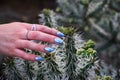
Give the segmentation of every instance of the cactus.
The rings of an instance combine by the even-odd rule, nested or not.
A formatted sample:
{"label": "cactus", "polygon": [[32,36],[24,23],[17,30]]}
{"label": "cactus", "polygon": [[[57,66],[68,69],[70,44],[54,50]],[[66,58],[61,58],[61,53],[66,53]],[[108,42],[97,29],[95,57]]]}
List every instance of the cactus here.
{"label": "cactus", "polygon": [[120,43],[120,12],[119,6],[120,8],[120,1],[118,0],[83,0],[57,0],[58,5],[57,12],[59,16],[59,17],[57,20],[59,24],[59,25],[66,26],[73,26],[76,30],[78,32],[83,32],[83,38],[89,40],[87,39],[91,39],[94,40],[96,44],[95,47],[97,51],[100,58],[104,60],[104,61],[110,65],[111,65],[115,68],[120,68],[119,63],[120,65],[119,59],[120,59],[119,55],[120,47],[119,41]]}
{"label": "cactus", "polygon": [[[108,60],[104,59],[107,61],[111,62],[110,59],[112,54],[116,53],[116,55],[118,55],[120,46],[119,44],[120,40],[119,38],[120,36],[119,34],[120,28],[119,29],[120,23],[120,8],[119,10],[120,5],[120,1],[118,0],[99,0],[101,1],[95,0],[57,0],[59,10],[57,10],[60,17],[58,19],[58,23],[64,23],[61,25],[68,26],[66,25],[74,26],[77,31],[81,31],[82,30],[86,37],[83,38],[89,39],[93,39],[96,43],[96,47],[97,51],[101,57],[102,59],[104,56],[109,58],[108,59]],[[119,64],[113,54],[114,59],[112,58],[113,62],[114,60],[116,64],[113,64],[114,67],[119,67]],[[110,51],[109,52],[109,53],[106,52]],[[119,59],[119,58],[120,57],[116,58]]]}
{"label": "cactus", "polygon": [[93,80],[114,80],[109,76],[105,76],[103,77],[97,77]]}
{"label": "cactus", "polygon": [[[40,15],[39,13],[39,20],[40,24],[48,26],[52,28],[55,28],[62,32],[66,35],[63,39],[65,42],[60,46],[55,46],[51,44],[48,43],[38,42],[38,44],[40,43],[49,45],[53,47],[55,47],[55,51],[52,53],[48,55],[49,54],[43,54],[39,52],[34,51],[25,49],[25,51],[30,53],[31,54],[36,54],[42,56],[45,60],[42,62],[37,62],[33,63],[29,61],[22,60],[21,62],[23,63],[22,66],[24,71],[23,72],[19,71],[17,66],[19,64],[14,62],[20,59],[16,58],[18,59],[13,58],[12,61],[9,57],[8,62],[10,63],[4,62],[6,68],[8,65],[12,65],[9,67],[4,69],[6,70],[7,68],[7,71],[12,69],[14,71],[10,71],[11,77],[7,73],[6,75],[8,80],[14,75],[11,80],[86,80],[91,79],[91,80],[97,76],[101,76],[95,79],[102,80],[112,80],[111,77],[107,77],[109,76],[104,77],[103,73],[99,70],[103,68],[99,65],[100,60],[101,61],[97,55],[99,51],[99,53],[106,50],[104,48],[108,48],[114,44],[109,44],[111,43],[115,43],[111,41],[115,41],[117,35],[117,42],[119,39],[118,33],[119,29],[118,30],[119,22],[118,24],[119,17],[118,19],[119,13],[115,12],[120,10],[117,8],[116,7],[120,4],[116,3],[118,4],[115,6],[116,2],[120,1],[115,0],[114,4],[110,2],[114,2],[111,0],[103,0],[99,1],[93,0],[58,0],[59,8],[57,8],[57,11],[60,11],[55,13],[54,11],[48,9],[44,9]],[[74,47],[76,46],[75,42],[80,40],[77,39],[76,41],[75,36],[80,37],[77,35],[81,35],[77,32],[80,30],[85,31],[86,35],[92,32],[93,37],[91,37],[87,36],[87,40],[89,38],[93,39],[86,42],[82,42],[85,44],[78,43],[77,45],[81,46],[82,45],[83,46],[78,48]],[[102,43],[104,39],[106,43],[99,47],[95,47],[98,45],[97,43],[102,41]],[[115,11],[109,11],[108,7],[105,6],[110,4],[110,8],[115,9]],[[90,79],[90,71],[94,72],[94,77]],[[96,8],[89,8],[94,5],[95,3]],[[113,45],[117,47],[117,52],[119,47],[118,45]],[[109,14],[105,14],[107,9]],[[110,24],[111,24],[117,27],[110,26]],[[108,18],[109,17],[108,21],[104,18]],[[115,17],[112,19],[111,15]],[[118,69],[118,75],[119,74],[119,70]],[[25,74],[26,75],[21,75],[21,74]],[[107,28],[105,27],[103,26],[107,26]],[[97,50],[94,49],[97,48]],[[119,76],[120,75],[116,76],[119,77]],[[118,78],[114,78],[117,79],[119,79]]]}

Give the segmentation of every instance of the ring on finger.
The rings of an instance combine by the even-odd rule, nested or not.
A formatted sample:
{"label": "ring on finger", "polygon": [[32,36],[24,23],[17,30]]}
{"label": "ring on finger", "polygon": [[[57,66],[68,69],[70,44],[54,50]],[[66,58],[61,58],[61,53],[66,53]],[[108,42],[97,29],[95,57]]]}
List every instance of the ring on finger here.
{"label": "ring on finger", "polygon": [[28,38],[30,30],[28,30],[26,34],[26,39],[29,40],[29,36]]}
{"label": "ring on finger", "polygon": [[37,31],[37,28],[36,24],[32,24],[31,32],[32,31]]}

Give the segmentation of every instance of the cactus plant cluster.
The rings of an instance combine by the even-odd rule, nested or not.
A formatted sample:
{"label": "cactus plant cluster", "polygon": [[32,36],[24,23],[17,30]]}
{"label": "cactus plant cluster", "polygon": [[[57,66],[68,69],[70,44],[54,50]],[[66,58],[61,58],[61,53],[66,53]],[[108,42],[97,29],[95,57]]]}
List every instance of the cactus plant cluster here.
{"label": "cactus plant cluster", "polygon": [[[63,25],[68,26],[66,25],[74,26],[77,31],[82,31],[84,34],[83,38],[84,37],[86,39],[92,39],[96,42],[96,46],[97,52],[98,52],[100,57],[106,61],[108,63],[110,63],[112,59],[113,62],[111,64],[115,67],[119,68],[119,55],[118,57],[120,50],[119,52],[120,44],[120,34],[119,36],[120,32],[120,12],[119,6],[120,8],[120,0],[85,0],[57,0],[58,5],[59,5],[57,9],[55,10],[57,11],[59,15],[58,22],[61,25],[65,24]],[[113,63],[115,64],[112,64]]]}
{"label": "cactus plant cluster", "polygon": [[[120,73],[119,69],[115,69],[111,70],[111,67],[107,67],[107,69],[103,66],[104,64],[100,58],[98,57],[99,53],[116,53],[116,55],[119,51],[119,31],[120,21],[119,17],[120,17],[119,11],[120,11],[119,7],[120,1],[118,0],[87,0],[57,0],[59,6],[56,10],[57,12],[48,9],[44,9],[40,15],[39,13],[39,23],[46,26],[57,29],[65,34],[64,41],[63,45],[58,46],[43,42],[35,41],[39,44],[46,44],[55,48],[54,52],[50,54],[45,54],[31,50],[25,49],[25,51],[30,53],[31,54],[36,54],[41,56],[44,57],[44,61],[40,62],[34,62],[26,61],[22,59],[18,58],[5,58],[3,63],[2,64],[2,71],[1,69],[2,76],[0,76],[0,80],[95,80],[119,80],[119,73]],[[80,31],[84,32],[85,36],[86,37],[83,37],[86,41],[81,38],[79,33]],[[89,40],[87,41],[87,39],[91,39]],[[110,54],[109,55],[112,57]]]}
{"label": "cactus plant cluster", "polygon": [[[65,34],[66,36],[62,39],[65,41],[63,45],[59,46],[55,47],[57,46],[48,43],[38,42],[38,44],[46,44],[51,46],[55,48],[56,50],[52,53],[50,55],[39,52],[33,51],[34,50],[25,49],[25,51],[31,54],[35,54],[40,55],[43,57],[44,57],[44,61],[40,62],[34,62],[26,61],[22,59],[18,58],[5,58],[5,62],[3,64],[3,70],[1,71],[3,74],[3,76],[0,76],[0,79],[2,80],[6,79],[7,80],[86,80],[89,76],[89,70],[91,70],[94,65],[96,61],[98,61],[96,54],[97,53],[94,49],[94,43],[91,39],[87,42],[83,42],[84,44],[79,43],[80,47],[82,45],[84,46],[77,48],[74,46],[76,45],[75,42],[76,40],[74,36],[76,36],[75,29],[72,27],[65,27],[55,26],[58,24],[52,18],[53,12],[49,10],[45,9],[44,11],[43,9],[43,14],[39,15],[41,20],[40,19],[40,23],[50,27],[53,27],[59,30]],[[83,52],[81,52],[81,49],[83,49]],[[83,60],[84,62],[84,63],[82,62]],[[83,55],[84,53],[84,57]],[[84,64],[81,64],[82,63]]]}

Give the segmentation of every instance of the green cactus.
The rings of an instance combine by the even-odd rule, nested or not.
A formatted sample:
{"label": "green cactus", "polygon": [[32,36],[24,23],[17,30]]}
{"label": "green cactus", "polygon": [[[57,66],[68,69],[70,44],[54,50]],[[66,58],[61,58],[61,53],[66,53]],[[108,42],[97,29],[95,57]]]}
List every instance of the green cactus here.
{"label": "green cactus", "polygon": [[[63,23],[62,26],[73,26],[75,30],[79,33],[79,32],[83,32],[83,37],[86,41],[87,40],[91,39],[95,41],[95,48],[97,52],[97,55],[103,60],[113,66],[114,67],[110,69],[118,68],[119,70],[120,66],[119,66],[120,64],[119,59],[120,59],[119,55],[120,49],[120,29],[120,7],[120,0],[84,0],[57,0],[58,6],[60,8],[60,12],[58,13],[60,17],[60,18],[57,19],[58,23]],[[82,50],[81,48],[78,52],[79,55],[84,53],[84,47]],[[116,77],[113,78],[117,79],[116,78],[120,72],[119,71]],[[86,48],[88,47],[86,46],[85,46]],[[91,50],[92,49],[88,50],[91,51]],[[89,44],[88,46],[90,46]],[[117,73],[117,69],[116,70]]]}
{"label": "green cactus", "polygon": [[114,80],[109,76],[105,76],[103,77],[97,77],[93,80]]}
{"label": "green cactus", "polygon": [[[8,59],[8,62],[3,63],[6,64],[5,68],[9,74],[6,74],[7,78],[13,80],[41,80],[86,80],[89,78],[91,79],[89,74],[90,74],[89,70],[93,71],[95,80],[110,80],[114,79],[119,80],[119,69],[118,71],[118,75],[114,77],[115,76],[103,76],[103,73],[99,70],[101,69],[101,65],[99,65],[100,61],[101,61],[97,55],[99,51],[100,54],[102,51],[106,51],[107,48],[109,50],[107,51],[115,50],[110,53],[118,52],[119,50],[119,30],[119,15],[118,11],[120,11],[119,6],[119,0],[113,0],[115,1],[109,0],[99,0],[101,1],[95,0],[57,0],[59,7],[55,10],[57,10],[56,14],[54,11],[47,9],[42,10],[42,15],[39,15],[40,21],[42,18],[42,23],[39,21],[42,24],[48,26],[52,28],[56,28],[57,29],[65,34],[64,40],[64,44],[58,47],[54,46],[56,50],[56,51],[48,55],[49,54],[43,54],[40,52],[30,50],[26,50],[26,52],[28,52],[32,54],[36,54],[42,56],[45,60],[42,62],[38,62],[34,63],[27,61],[23,61],[23,66],[25,69],[25,73],[27,78],[24,78],[20,73],[16,66],[15,68],[15,62],[14,64],[15,59]],[[83,43],[85,44],[77,44],[80,45],[84,45],[83,46],[82,47],[78,49],[74,46],[76,41],[74,37],[79,33],[79,30],[83,31],[87,35],[87,39],[92,38],[86,42]],[[99,42],[106,42],[99,47],[97,46]],[[52,46],[48,43],[42,43],[45,44]],[[95,79],[96,76],[101,76],[96,78]],[[91,36],[92,34],[92,37],[88,37]],[[98,48],[97,49],[97,50],[94,49]],[[11,76],[8,75],[11,74]]]}

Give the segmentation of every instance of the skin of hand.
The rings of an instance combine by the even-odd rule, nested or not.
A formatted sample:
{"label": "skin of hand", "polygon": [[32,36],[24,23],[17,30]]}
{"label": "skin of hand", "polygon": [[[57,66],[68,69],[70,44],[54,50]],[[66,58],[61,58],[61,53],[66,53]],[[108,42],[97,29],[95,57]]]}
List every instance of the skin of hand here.
{"label": "skin of hand", "polygon": [[[22,58],[26,60],[33,61],[41,61],[44,59],[38,55],[30,54],[23,51],[23,49],[27,48],[28,49],[32,50],[39,51],[46,53],[49,53],[53,51],[54,49],[47,46],[46,45],[38,44],[30,40],[37,40],[45,42],[48,42],[54,44],[62,44],[63,42],[64,41],[60,38],[65,36],[64,35],[64,34],[60,32],[55,29],[51,28],[41,25],[36,24],[37,28],[37,30],[35,31],[31,31],[32,24],[17,22],[12,22],[14,23],[2,24],[0,26],[0,52],[4,54],[3,55],[14,57],[18,57]],[[29,30],[29,33],[27,37],[29,38],[27,40],[26,35]]]}

